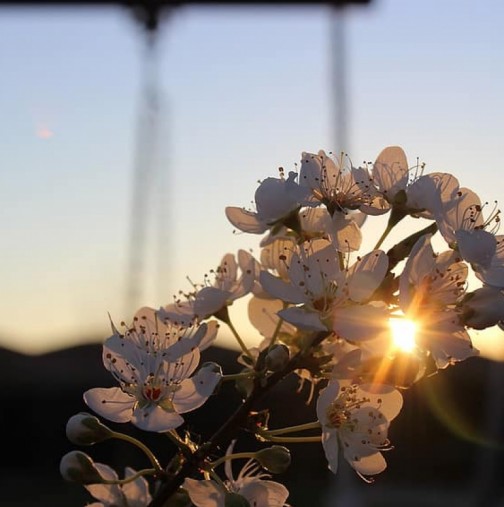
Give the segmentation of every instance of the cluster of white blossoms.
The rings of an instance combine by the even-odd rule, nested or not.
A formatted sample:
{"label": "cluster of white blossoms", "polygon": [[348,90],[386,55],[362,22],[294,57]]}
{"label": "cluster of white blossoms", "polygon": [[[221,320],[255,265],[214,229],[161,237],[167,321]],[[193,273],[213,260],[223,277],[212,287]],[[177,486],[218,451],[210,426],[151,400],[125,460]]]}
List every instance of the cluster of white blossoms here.
{"label": "cluster of white blossoms", "polygon": [[[225,215],[238,231],[262,235],[259,256],[244,250],[225,254],[217,267],[203,281],[159,308],[140,308],[130,325],[112,326],[112,335],[103,343],[103,364],[119,385],[85,391],[83,400],[95,415],[84,411],[68,420],[67,437],[76,445],[92,445],[114,437],[140,447],[152,466],[136,471],[127,467],[123,480],[107,465],[95,462],[83,451],[71,451],[60,460],[63,478],[84,484],[102,507],[232,506],[283,507],[290,493],[270,475],[283,473],[290,463],[289,442],[323,446],[329,470],[336,474],[342,460],[368,483],[387,467],[383,453],[393,448],[388,438],[389,427],[400,414],[404,395],[412,384],[428,375],[479,354],[471,341],[471,329],[504,328],[504,235],[498,235],[500,210],[481,201],[473,191],[460,185],[453,175],[440,172],[426,173],[424,165],[409,166],[403,149],[393,146],[385,148],[374,161],[355,168],[343,153],[338,159],[324,152],[302,154],[299,170],[264,179],[255,191],[255,209],[227,206]],[[299,401],[313,407],[313,419],[297,426],[270,428],[269,417],[276,407],[256,412],[257,403],[290,374],[311,385],[309,398]],[[219,384],[234,381],[243,401],[210,439],[204,442],[185,430],[183,415],[202,406],[212,396],[220,395]],[[236,360],[243,369],[237,374],[227,374],[218,363],[201,363],[202,351],[217,343],[220,324],[227,325],[242,350]],[[114,423],[130,423],[142,430],[167,435],[177,450],[170,462],[161,464],[154,450],[125,433],[108,428],[97,416]],[[232,322],[230,306],[241,297],[248,297],[248,317],[260,336],[256,346],[248,348]],[[373,249],[364,252],[362,231],[370,217],[390,214],[384,232]],[[386,251],[380,247],[396,225],[408,215],[418,220],[419,227]],[[391,324],[407,323],[415,330],[406,352],[400,349],[393,337]],[[243,432],[255,434],[260,450],[234,452]],[[434,251],[432,237],[444,240],[444,251]],[[473,275],[479,286],[470,290],[469,276]],[[237,475],[232,472],[245,459]]]}

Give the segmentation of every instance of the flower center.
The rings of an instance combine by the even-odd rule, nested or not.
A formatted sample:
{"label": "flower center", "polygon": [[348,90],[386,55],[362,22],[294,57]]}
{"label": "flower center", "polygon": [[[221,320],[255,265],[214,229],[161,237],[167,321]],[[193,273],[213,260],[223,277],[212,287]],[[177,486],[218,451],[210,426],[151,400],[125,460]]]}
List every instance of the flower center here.
{"label": "flower center", "polygon": [[357,386],[351,386],[341,388],[341,392],[334,402],[333,402],[328,406],[326,414],[329,422],[328,426],[333,427],[338,429],[344,426],[348,428],[350,431],[354,431],[357,426],[358,422],[357,418],[352,418],[352,411],[360,409],[364,403],[370,402],[370,398],[360,397],[357,396]]}

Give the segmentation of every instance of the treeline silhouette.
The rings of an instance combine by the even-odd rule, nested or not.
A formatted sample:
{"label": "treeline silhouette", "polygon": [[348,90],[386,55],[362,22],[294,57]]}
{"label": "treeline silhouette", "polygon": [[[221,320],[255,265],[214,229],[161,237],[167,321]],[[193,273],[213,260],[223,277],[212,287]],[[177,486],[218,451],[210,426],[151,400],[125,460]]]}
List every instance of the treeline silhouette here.
{"label": "treeline silhouette", "polygon": [[[474,491],[477,499],[472,505],[502,505],[503,424],[490,424],[499,420],[499,402],[489,413],[488,403],[504,399],[501,393],[504,382],[489,391],[487,385],[490,372],[504,380],[504,364],[491,362],[483,358],[472,358],[421,381],[405,392],[403,410],[392,424],[389,435],[395,448],[386,454],[388,469],[378,476],[374,484],[366,484],[352,473],[341,472],[364,507],[420,506],[439,505],[422,500],[413,492],[420,489],[441,493],[453,491]],[[102,365],[100,344],[78,346],[39,356],[27,356],[0,348],[0,433],[3,442],[0,463],[0,507],[48,506],[53,507],[78,507],[93,502],[92,498],[82,486],[64,481],[59,474],[59,461],[69,450],[80,449],[92,456],[95,461],[109,464],[122,476],[126,465],[138,468],[149,467],[146,457],[135,447],[119,441],[108,441],[91,447],[79,448],[67,440],[65,430],[67,420],[78,411],[90,411],[82,400],[85,389],[117,385]],[[294,507],[322,507],[339,505],[338,494],[345,486],[341,480],[335,489],[335,476],[329,472],[321,446],[313,443],[291,445],[292,465],[278,480],[286,485],[291,493],[289,500]],[[260,408],[271,407],[271,427],[288,426],[314,420],[314,400],[307,406],[308,386],[297,394],[298,380],[293,376],[282,383],[264,399]],[[240,397],[231,383],[226,383],[201,409],[186,415],[187,428],[195,438],[205,439],[221,426],[240,402]],[[113,429],[133,435],[154,448],[161,460],[168,460],[174,450],[166,436],[139,431],[131,426],[105,422]],[[235,351],[213,347],[204,352],[202,360],[220,363],[227,374],[241,370]],[[263,446],[250,435],[237,443],[237,451]],[[393,492],[412,492],[409,502],[393,502]]]}

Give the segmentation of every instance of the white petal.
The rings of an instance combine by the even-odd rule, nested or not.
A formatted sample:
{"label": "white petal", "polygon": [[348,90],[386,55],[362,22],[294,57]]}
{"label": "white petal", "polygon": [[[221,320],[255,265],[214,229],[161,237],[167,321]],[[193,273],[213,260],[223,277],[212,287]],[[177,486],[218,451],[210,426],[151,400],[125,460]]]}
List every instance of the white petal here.
{"label": "white petal", "polygon": [[178,389],[173,396],[173,404],[178,413],[185,413],[194,410],[204,404],[208,398],[214,391],[222,376],[221,371],[212,363],[201,368],[192,378],[182,381]]}
{"label": "white petal", "polygon": [[459,189],[459,182],[452,174],[436,172],[421,176],[408,187],[407,192],[407,204],[409,208],[420,210],[426,210],[415,215],[431,219],[442,213],[445,203],[452,201],[453,197]]}
{"label": "white petal", "polygon": [[[131,482],[124,484],[122,488],[125,495],[128,500],[128,506],[134,507],[138,505],[138,507],[147,505],[151,500],[151,496],[149,492],[149,482],[143,477],[139,477]],[[136,471],[130,467],[126,467],[125,474],[126,478],[130,477],[136,473]]]}
{"label": "white petal", "polygon": [[224,491],[217,486],[215,482],[207,480],[202,481],[186,478],[183,484],[183,488],[187,491],[192,502],[197,507],[224,507],[225,503],[224,495],[225,496]]}
{"label": "white petal", "polygon": [[478,195],[469,188],[461,187],[451,199],[443,203],[442,211],[436,215],[436,220],[439,230],[446,242],[450,244],[456,240],[455,231],[462,229],[471,230],[477,227],[481,227],[483,223],[483,217],[481,211],[481,201]]}
{"label": "white petal", "polygon": [[206,322],[207,326],[206,331],[199,344],[199,349],[202,351],[206,349],[211,346],[214,342],[217,336],[218,330],[220,326],[218,322],[214,320]]}
{"label": "white petal", "polygon": [[225,306],[226,306],[227,302],[230,297],[230,292],[226,290],[222,290],[214,287],[204,287],[196,294],[196,298],[194,302],[194,313],[199,320],[207,318],[217,312]]}
{"label": "white petal", "polygon": [[239,489],[239,494],[246,498],[251,506],[260,507],[283,507],[289,495],[287,488],[281,484],[273,481],[256,479],[258,480],[251,480]]}
{"label": "white petal", "polygon": [[301,156],[300,181],[300,185],[305,186],[311,189],[317,189],[320,187],[320,183],[323,177],[322,170],[323,161],[327,158],[323,151],[319,151],[318,154],[303,152]]}
{"label": "white petal", "polygon": [[165,432],[178,427],[183,424],[184,420],[178,413],[166,410],[159,406],[153,403],[150,403],[142,408],[138,407],[134,410],[131,422],[139,428],[146,431],[157,432]]}
{"label": "white petal", "polygon": [[430,242],[431,234],[427,234],[418,239],[411,250],[409,257],[400,276],[399,285],[399,300],[400,306],[404,313],[407,312],[416,286],[422,281],[425,276],[429,275],[433,272],[435,265],[434,253]]}
{"label": "white petal", "polygon": [[190,326],[195,319],[194,309],[192,301],[183,301],[181,302],[173,303],[159,309],[158,310],[158,314],[160,319],[164,320],[166,319],[170,321],[175,324],[185,326]]}
{"label": "white petal", "polygon": [[336,428],[330,428],[324,427],[322,434],[322,443],[325,455],[328,462],[328,467],[333,473],[337,473],[338,468],[339,446],[338,434]]}
{"label": "white petal", "polygon": [[255,193],[255,200],[259,219],[264,222],[270,225],[284,217],[299,206],[299,200],[304,195],[308,195],[308,189],[303,189],[294,181],[295,172],[290,172],[287,180],[269,177],[263,180],[260,184]]}
{"label": "white petal", "polygon": [[283,301],[296,304],[306,302],[307,300],[303,290],[291,284],[286,282],[266,271],[262,271],[259,276],[259,280],[264,290],[273,297],[281,299]]}
{"label": "white petal", "polygon": [[330,235],[336,249],[341,252],[346,252],[355,251],[360,248],[362,240],[362,234],[360,229],[356,222],[342,213],[335,212],[332,219],[332,227],[329,229]]}
{"label": "white petal", "polygon": [[[122,497],[121,487],[118,485],[91,484],[84,486],[94,498],[98,500],[107,506],[117,504],[121,501]],[[94,463],[95,468],[97,469],[99,473],[104,479],[113,481],[118,479],[117,473],[110,466],[100,463]]]}
{"label": "white petal", "polygon": [[226,207],[225,210],[226,216],[231,223],[233,225],[238,229],[245,232],[256,234],[260,234],[264,232],[268,229],[268,226],[257,217],[257,214],[238,207]]}
{"label": "white petal", "polygon": [[301,329],[312,331],[328,331],[327,326],[323,324],[318,313],[308,311],[302,308],[295,307],[292,307],[279,311],[278,315],[286,321]]}
{"label": "white petal", "polygon": [[496,239],[494,235],[484,230],[476,229],[478,230],[458,230],[455,234],[459,251],[463,259],[471,264],[485,268],[488,268],[496,251],[497,243]]}
{"label": "white petal", "polygon": [[[198,350],[202,350],[201,345],[202,341],[206,340],[206,336],[208,332],[208,327],[207,323],[201,323],[194,334],[183,337],[165,349],[161,351],[161,357],[168,362],[175,362],[182,359],[184,362],[191,358],[192,355],[195,355],[196,365],[199,361],[199,354]],[[184,375],[187,376],[193,372]]]}
{"label": "white petal", "polygon": [[[263,336],[270,339],[277,327],[280,317],[276,314],[285,307],[281,300],[277,299],[262,298],[253,296],[248,303],[248,317],[250,322],[259,332]],[[288,323],[283,322],[280,331],[281,332],[295,334],[295,328]]]}
{"label": "white petal", "polygon": [[333,313],[333,329],[340,337],[353,342],[358,342],[364,340],[370,340],[378,337],[385,332],[388,332],[388,312],[385,305],[370,305],[365,305],[349,306],[341,308],[336,308]]}
{"label": "white petal", "polygon": [[329,421],[327,421],[327,410],[329,406],[337,397],[339,393],[339,382],[335,380],[328,383],[326,387],[321,390],[318,397],[316,406],[316,410],[318,419],[322,425],[326,425]]}
{"label": "white petal", "polygon": [[127,422],[131,420],[133,407],[136,401],[133,397],[125,393],[118,387],[110,388],[93,388],[85,392],[83,396],[86,403],[94,412],[111,421],[119,423]]}
{"label": "white petal", "polygon": [[477,278],[486,284],[496,288],[504,288],[504,265],[492,265],[487,269],[483,269],[483,268],[475,270],[475,274]]}
{"label": "white petal", "polygon": [[384,192],[389,200],[400,190],[406,188],[408,180],[408,165],[406,156],[402,148],[395,146],[391,146],[382,150],[374,163],[372,172],[374,181],[382,192]]}
{"label": "white petal", "polygon": [[374,475],[383,472],[387,467],[386,462],[381,453],[378,452],[372,455],[363,457],[356,461],[350,461],[351,466],[358,472],[364,476]]}
{"label": "white petal", "polygon": [[319,207],[315,208],[305,208],[300,214],[300,220],[302,229],[307,232],[316,233],[323,233],[323,232],[331,229],[332,225],[332,220],[331,216],[325,207]]}
{"label": "white petal", "polygon": [[386,274],[388,267],[388,256],[382,251],[376,250],[367,254],[351,266],[348,273],[349,295],[352,300],[358,302],[362,302],[369,298],[382,282]]}
{"label": "white petal", "polygon": [[366,384],[360,386],[360,390],[364,392],[366,397],[370,399],[370,404],[376,407],[388,421],[393,420],[399,413],[403,405],[403,398],[401,392],[391,386],[382,384]]}

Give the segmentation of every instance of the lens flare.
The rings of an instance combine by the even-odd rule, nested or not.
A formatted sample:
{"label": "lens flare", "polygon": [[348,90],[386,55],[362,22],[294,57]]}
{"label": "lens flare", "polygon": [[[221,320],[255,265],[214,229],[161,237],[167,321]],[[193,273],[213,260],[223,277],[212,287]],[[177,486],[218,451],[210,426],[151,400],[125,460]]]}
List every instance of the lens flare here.
{"label": "lens flare", "polygon": [[408,353],[412,353],[416,346],[415,336],[416,330],[416,325],[413,321],[400,317],[392,318],[389,321],[392,333],[393,344],[395,348]]}

